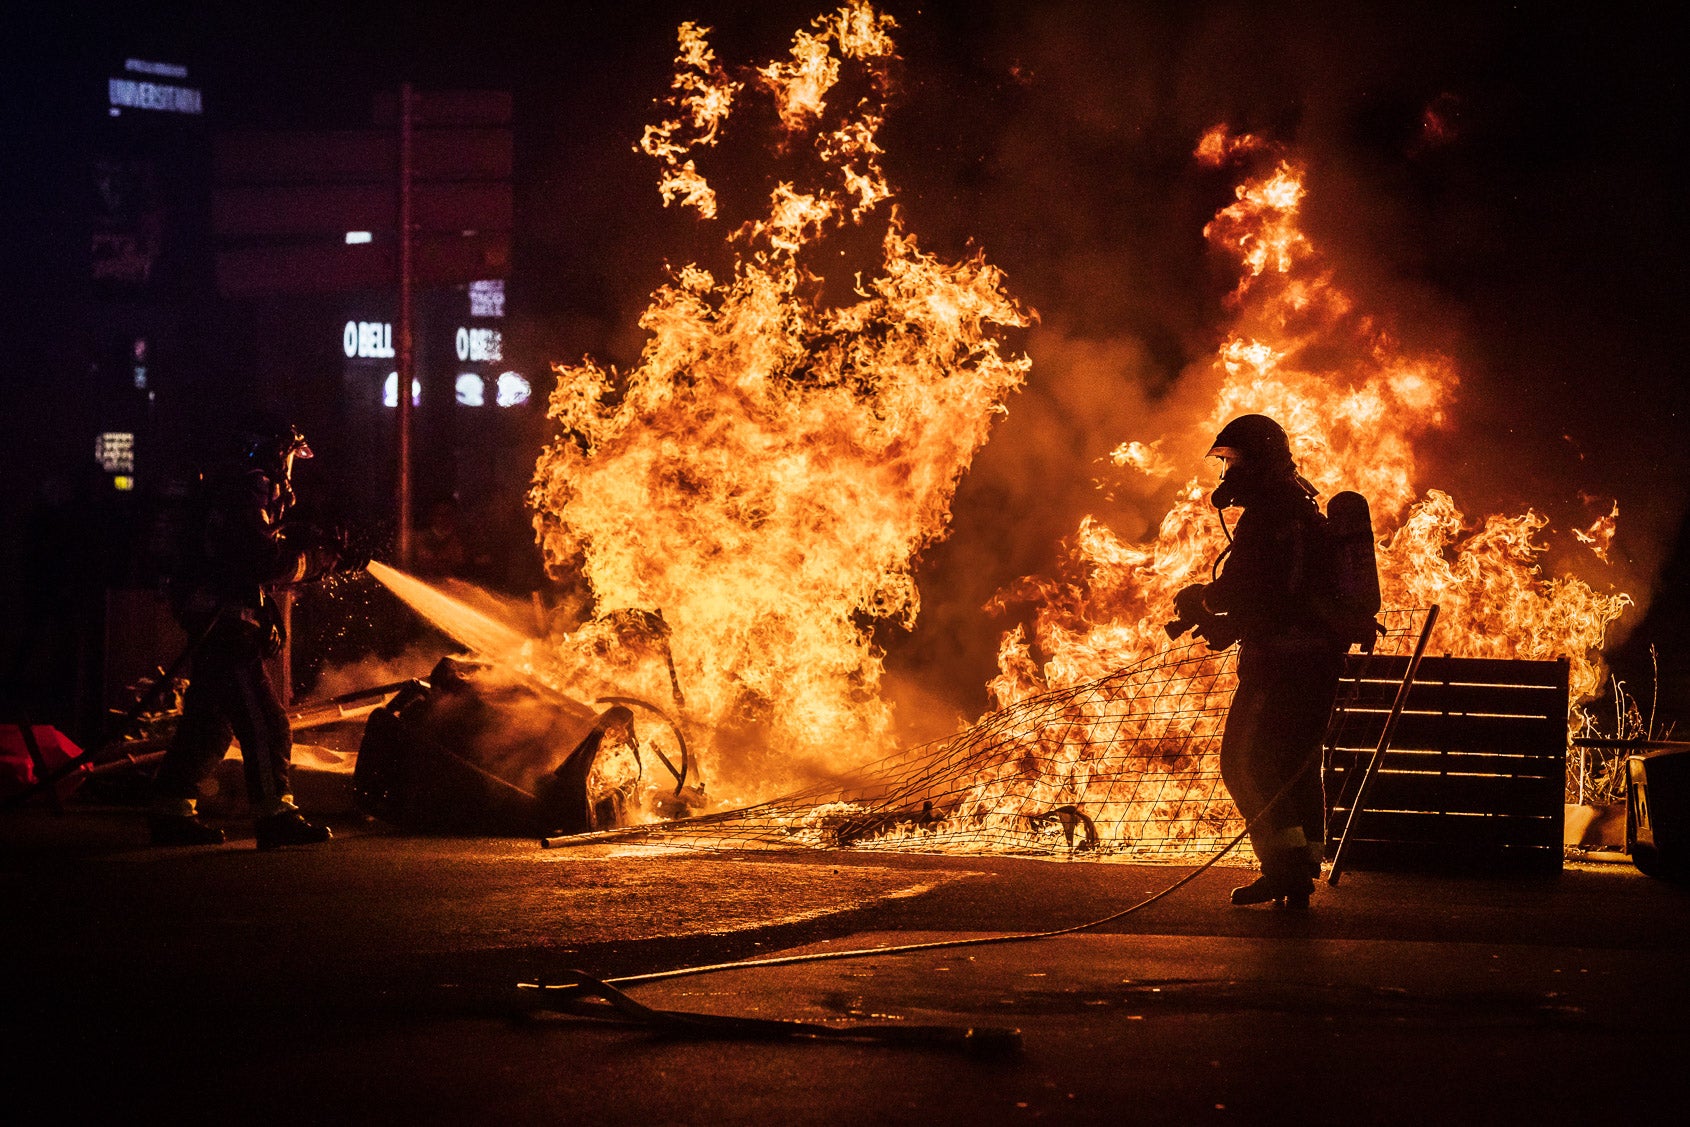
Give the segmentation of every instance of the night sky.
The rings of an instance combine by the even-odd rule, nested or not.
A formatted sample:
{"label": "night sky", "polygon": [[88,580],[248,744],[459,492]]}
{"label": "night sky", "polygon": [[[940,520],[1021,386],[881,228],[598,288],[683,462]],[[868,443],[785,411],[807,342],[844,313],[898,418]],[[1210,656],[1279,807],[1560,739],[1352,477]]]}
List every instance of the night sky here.
{"label": "night sky", "polygon": [[[1111,508],[1092,487],[1095,460],[1126,439],[1190,367],[1207,364],[1224,328],[1233,268],[1204,247],[1202,224],[1230,198],[1232,177],[1196,167],[1189,154],[1202,131],[1222,121],[1280,142],[1310,169],[1305,227],[1347,288],[1410,346],[1454,356],[1463,377],[1452,429],[1428,445],[1423,483],[1449,489],[1470,515],[1537,507],[1562,531],[1619,501],[1620,528],[1612,570],[1583,557],[1579,573],[1599,589],[1626,589],[1652,608],[1627,615],[1627,663],[1656,643],[1669,676],[1690,669],[1681,526],[1690,479],[1678,338],[1685,292],[1677,168],[1682,162],[1681,19],[1552,4],[890,3],[904,66],[882,144],[909,228],[942,257],[981,247],[1041,322],[1021,341],[1036,367],[957,497],[955,532],[922,562],[925,616],[915,635],[892,645],[893,667],[944,667],[952,683],[979,685],[990,672],[994,626],[977,609],[1005,581],[1045,567],[1084,511],[1132,531],[1145,515]],[[516,92],[519,229],[514,302],[530,347],[555,360],[634,361],[641,341],[634,319],[664,274],[720,237],[659,202],[651,163],[631,148],[666,86],[679,20],[709,24],[718,58],[740,64],[773,58],[820,7],[797,3],[505,4],[455,6],[230,4],[42,7],[8,29],[6,173],[9,199],[28,194],[20,169],[58,160],[54,114],[86,112],[79,104],[29,109],[39,90],[97,99],[102,91],[68,91],[61,74],[127,55],[183,61],[205,91],[214,126],[319,127],[361,123],[373,93],[407,78],[425,87],[502,87]],[[1429,139],[1429,110],[1444,128]]]}

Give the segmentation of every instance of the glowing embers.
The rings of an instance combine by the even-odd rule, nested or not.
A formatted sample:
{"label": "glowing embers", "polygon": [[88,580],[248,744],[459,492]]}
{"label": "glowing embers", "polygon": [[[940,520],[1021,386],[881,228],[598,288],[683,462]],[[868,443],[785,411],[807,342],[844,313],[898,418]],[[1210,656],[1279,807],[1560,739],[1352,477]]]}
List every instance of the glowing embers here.
{"label": "glowing embers", "polygon": [[749,809],[617,831],[610,836],[659,837],[697,847],[854,848],[1180,861],[1211,855],[1243,829],[1219,776],[1217,754],[1221,724],[1233,687],[1232,654],[1215,655],[1187,645],[1093,682],[1036,697],[993,714],[953,737],[901,751],[836,782],[809,788]]}

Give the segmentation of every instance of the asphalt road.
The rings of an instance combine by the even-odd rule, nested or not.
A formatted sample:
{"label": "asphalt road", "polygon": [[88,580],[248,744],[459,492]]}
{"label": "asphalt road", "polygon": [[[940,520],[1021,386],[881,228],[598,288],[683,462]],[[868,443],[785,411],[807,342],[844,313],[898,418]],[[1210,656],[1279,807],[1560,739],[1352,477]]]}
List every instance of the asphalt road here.
{"label": "asphalt road", "polygon": [[[725,855],[634,847],[543,850],[524,840],[415,838],[345,815],[328,846],[258,855],[248,833],[220,848],[150,848],[132,811],[77,806],[61,818],[35,808],[0,816],[0,939],[8,967],[0,997],[10,1042],[0,1080],[40,1123],[156,1119],[172,1123],[1016,1123],[1021,1122],[1564,1123],[1626,1117],[1679,1100],[1690,1039],[1690,893],[1619,866],[1587,866],[1548,880],[1350,872],[1305,914],[1229,907],[1225,893],[1243,871],[1219,866],[1155,905],[1097,929],[1058,938],[725,971],[628,987],[647,1007],[904,1031],[911,1043],[759,1038],[743,1028],[717,1038],[557,1013],[572,968],[600,978],[803,951],[861,949],[1067,927],[1115,913],[1191,870],[1103,863],[839,853]],[[1021,1046],[1006,1052],[990,1032],[1014,1030]]]}

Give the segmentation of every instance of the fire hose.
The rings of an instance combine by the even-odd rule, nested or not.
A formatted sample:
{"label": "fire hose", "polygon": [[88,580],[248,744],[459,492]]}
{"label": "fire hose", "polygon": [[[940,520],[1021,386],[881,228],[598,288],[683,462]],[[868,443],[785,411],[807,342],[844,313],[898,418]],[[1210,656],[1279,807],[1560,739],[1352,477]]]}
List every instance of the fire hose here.
{"label": "fire hose", "polygon": [[[41,793],[56,793],[56,788],[78,786],[87,779],[119,770],[151,767],[163,760],[168,739],[111,740],[89,754],[67,764],[50,776],[0,802],[0,810],[10,809]],[[349,692],[299,706],[288,713],[290,728],[299,731],[361,716],[378,706],[363,704],[371,699],[387,697],[414,681],[404,680]],[[155,683],[113,728],[117,731],[125,730],[161,693],[159,686],[171,683],[186,660],[204,640],[203,636],[194,640],[168,669],[162,669]]]}
{"label": "fire hose", "polygon": [[769,1040],[804,1039],[953,1047],[978,1055],[1017,1051],[1021,1044],[1019,1030],[996,1027],[967,1027],[936,1025],[866,1025],[834,1026],[817,1023],[648,1008],[608,982],[574,971],[568,971],[569,981],[562,986],[576,991],[567,1006],[546,1006],[574,1016],[587,1016],[650,1028],[670,1035],[692,1039]]}
{"label": "fire hose", "polygon": [[[639,1004],[617,988],[725,971],[1044,940],[1091,930],[1133,915],[1183,888],[1231,853],[1321,757],[1324,747],[1312,753],[1252,820],[1215,855],[1168,886],[1126,908],[1094,920],[1055,929],[886,946],[828,951],[717,963],[600,979],[572,969],[564,972],[565,981],[557,984],[518,983],[518,989],[540,992],[540,1004],[533,1008],[587,1017],[615,1017],[674,1035],[715,1038],[819,1038],[823,1036],[868,1041],[960,1048],[973,1053],[994,1053],[1018,1050],[1022,1041],[1019,1029],[936,1026],[880,1026],[830,1027],[801,1022],[660,1010]],[[1435,604],[1430,607],[1374,753],[1357,794],[1337,850],[1330,883],[1337,884],[1337,866],[1361,805],[1367,782],[1377,770],[1399,719],[1440,608]]]}

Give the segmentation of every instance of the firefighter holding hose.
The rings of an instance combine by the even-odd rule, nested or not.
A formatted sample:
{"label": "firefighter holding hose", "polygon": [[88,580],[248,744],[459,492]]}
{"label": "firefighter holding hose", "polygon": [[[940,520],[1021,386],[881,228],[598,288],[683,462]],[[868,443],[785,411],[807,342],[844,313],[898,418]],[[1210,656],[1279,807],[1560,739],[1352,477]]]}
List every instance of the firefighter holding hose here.
{"label": "firefighter holding hose", "polygon": [[1238,686],[1225,722],[1220,755],[1223,782],[1250,828],[1250,841],[1260,865],[1260,877],[1230,893],[1235,906],[1274,902],[1306,908],[1324,852],[1325,810],[1319,757],[1351,635],[1327,610],[1336,582],[1324,515],[1314,500],[1316,491],[1296,470],[1286,432],[1271,418],[1253,413],[1233,419],[1218,433],[1207,456],[1221,460],[1222,478],[1211,499],[1217,509],[1242,508],[1213,582],[1186,587],[1175,596],[1176,627],[1194,626],[1215,649],[1239,641]]}
{"label": "firefighter holding hose", "polygon": [[286,712],[265,664],[281,650],[285,626],[276,595],[282,587],[313,581],[335,571],[357,570],[369,561],[350,552],[343,539],[286,518],[293,504],[292,471],[295,460],[313,456],[303,436],[291,423],[266,413],[254,413],[237,425],[232,456],[205,478],[177,534],[179,542],[167,588],[172,610],[191,640],[191,672],[180,723],[159,770],[148,824],[155,845],[206,845],[224,842],[224,832],[199,820],[196,803],[199,788],[227,752],[232,738],[239,740],[259,850],[320,843],[332,836],[328,828],[310,821],[295,807],[289,783],[293,737]]}

